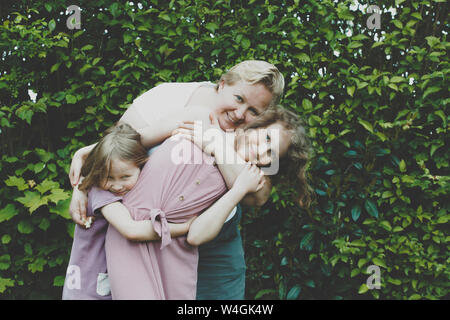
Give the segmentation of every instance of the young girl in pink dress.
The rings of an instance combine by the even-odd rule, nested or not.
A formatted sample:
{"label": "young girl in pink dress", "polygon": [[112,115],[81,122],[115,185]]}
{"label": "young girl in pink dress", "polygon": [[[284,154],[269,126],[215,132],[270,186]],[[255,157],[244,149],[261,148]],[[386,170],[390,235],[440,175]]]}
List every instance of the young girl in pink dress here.
{"label": "young girl in pink dress", "polygon": [[[155,232],[151,221],[134,221],[126,211],[120,214],[108,213],[102,215],[98,210],[108,204],[122,200],[123,196],[134,187],[138,179],[141,169],[147,161],[147,152],[140,143],[140,135],[128,125],[122,124],[107,130],[105,135],[83,167],[83,173],[87,176],[80,188],[89,192],[87,212],[90,223],[86,222],[87,229],[76,224],[73,244],[63,292],[63,299],[75,299],[79,300],[90,299],[111,299],[110,288],[107,275],[106,260],[104,245],[108,223],[116,227],[124,237],[133,241],[143,241],[160,240],[159,235]],[[181,224],[170,224],[170,234],[175,237],[187,233],[191,221]]]}

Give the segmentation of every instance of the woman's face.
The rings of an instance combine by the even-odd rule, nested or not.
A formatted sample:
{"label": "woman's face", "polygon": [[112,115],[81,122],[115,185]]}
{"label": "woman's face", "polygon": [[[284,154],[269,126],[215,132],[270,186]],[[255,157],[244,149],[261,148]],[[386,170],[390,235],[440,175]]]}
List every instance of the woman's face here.
{"label": "woman's face", "polygon": [[264,128],[257,128],[239,131],[236,136],[236,151],[245,161],[249,161],[259,166],[269,166],[275,157],[282,158],[287,152],[291,139],[291,135],[279,121]]}
{"label": "woman's face", "polygon": [[253,84],[249,84],[243,81],[239,81],[232,85],[227,85],[223,79],[219,84],[217,95],[217,102],[215,110],[218,122],[220,126],[223,130],[231,129],[235,129],[241,125],[252,122],[258,115],[267,109],[272,99],[272,94],[262,83]]}

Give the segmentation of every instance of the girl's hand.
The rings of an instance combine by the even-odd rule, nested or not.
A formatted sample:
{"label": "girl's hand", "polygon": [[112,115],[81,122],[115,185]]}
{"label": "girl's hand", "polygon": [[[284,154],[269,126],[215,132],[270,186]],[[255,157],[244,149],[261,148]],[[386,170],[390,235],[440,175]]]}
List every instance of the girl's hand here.
{"label": "girl's hand", "polygon": [[247,162],[244,168],[238,176],[235,181],[233,187],[241,190],[244,194],[257,192],[264,186],[265,182],[265,178],[264,174],[260,168],[253,164]]}

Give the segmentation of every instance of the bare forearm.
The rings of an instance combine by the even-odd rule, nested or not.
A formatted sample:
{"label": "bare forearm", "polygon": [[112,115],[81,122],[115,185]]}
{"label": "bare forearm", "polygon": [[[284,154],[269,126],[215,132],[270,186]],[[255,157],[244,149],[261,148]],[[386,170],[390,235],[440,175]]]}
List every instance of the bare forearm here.
{"label": "bare forearm", "polygon": [[171,135],[172,131],[176,129],[177,124],[174,120],[167,119],[156,124],[142,128],[137,130],[141,136],[141,142],[144,147],[149,148],[160,143],[166,139]]}
{"label": "bare forearm", "polygon": [[[132,219],[128,210],[121,202],[116,202],[106,206],[101,209],[103,215],[108,222],[115,227],[120,234],[129,240],[134,241],[157,241],[161,239],[157,232],[154,229],[152,222],[149,220],[136,221]],[[186,234],[188,230],[186,224],[175,224],[169,223],[169,229],[172,237],[178,237]]]}
{"label": "bare forearm", "polygon": [[228,216],[233,209],[242,199],[245,194],[246,193],[236,188],[232,188],[226,193],[209,208],[198,217],[191,225],[188,233],[187,240],[191,245],[198,246],[204,243],[212,240],[217,236]]}
{"label": "bare forearm", "polygon": [[98,143],[94,143],[94,144],[87,146],[84,147],[77,150],[75,155],[81,157],[83,160],[84,161],[97,144]]}

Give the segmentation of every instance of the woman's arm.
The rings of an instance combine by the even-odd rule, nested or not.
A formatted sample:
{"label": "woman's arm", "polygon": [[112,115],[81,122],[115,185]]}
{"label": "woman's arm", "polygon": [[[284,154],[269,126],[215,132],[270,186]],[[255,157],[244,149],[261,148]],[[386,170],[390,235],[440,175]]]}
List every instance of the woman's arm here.
{"label": "woman's arm", "polygon": [[[205,107],[199,106],[194,106],[186,108],[181,112],[171,114],[162,119],[149,124],[141,118],[133,104],[126,111],[120,120],[130,125],[141,134],[141,142],[146,147],[150,147],[162,142],[171,134],[174,129],[178,127],[178,124],[184,120],[200,120],[208,121],[209,110]],[[82,226],[86,216],[87,194],[74,188],[70,206],[70,213],[74,222]],[[81,171],[84,161],[96,144],[81,148],[75,154],[72,160],[69,175],[70,180],[73,187],[79,184],[80,180]]]}
{"label": "woman's arm", "polygon": [[256,192],[264,186],[264,181],[261,176],[261,172],[255,165],[246,164],[236,180],[236,181],[232,188],[226,193],[210,207],[197,217],[190,227],[187,238],[187,242],[192,245],[197,246],[212,240],[217,236],[231,211],[243,198],[248,192]]}
{"label": "woman's arm", "polygon": [[[151,221],[149,220],[136,221],[132,219],[128,209],[120,202],[115,202],[102,207],[101,211],[106,220],[118,230],[120,234],[129,240],[134,241],[153,241],[161,239],[154,229]],[[194,219],[193,217],[192,219],[184,223],[178,224],[169,223],[169,229],[172,237],[176,237],[184,235],[188,232],[190,225]]]}
{"label": "woman's arm", "polygon": [[183,109],[183,111],[174,113],[167,116],[155,122],[137,130],[141,136],[141,142],[144,147],[149,148],[155,145],[160,143],[171,136],[172,132],[184,121],[192,121],[196,120],[203,121],[208,121],[208,115],[209,109],[203,106],[192,106]]}

